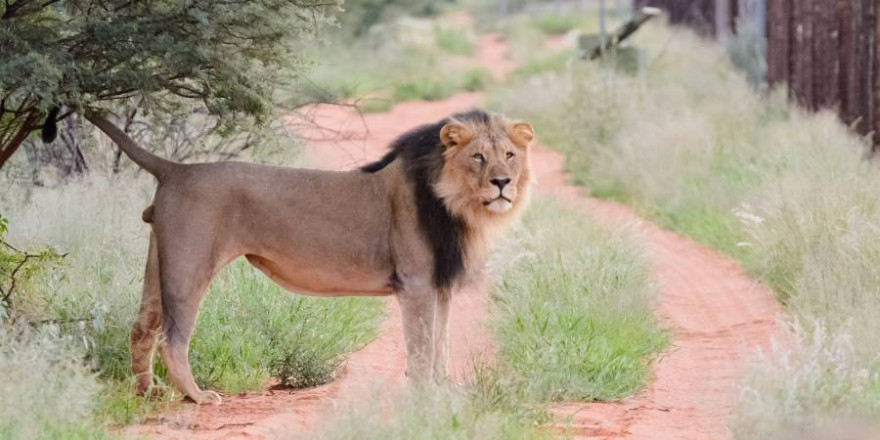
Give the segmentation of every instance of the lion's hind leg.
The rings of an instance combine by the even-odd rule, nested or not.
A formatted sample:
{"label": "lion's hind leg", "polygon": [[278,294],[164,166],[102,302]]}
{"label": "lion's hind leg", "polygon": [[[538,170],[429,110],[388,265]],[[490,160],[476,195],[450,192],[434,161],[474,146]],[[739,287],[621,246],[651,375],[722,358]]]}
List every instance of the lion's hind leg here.
{"label": "lion's hind leg", "polygon": [[131,330],[130,341],[131,370],[136,382],[136,390],[140,393],[146,393],[152,384],[153,362],[153,357],[160,334],[160,329],[162,322],[161,299],[158,252],[155,234],[151,233],[140,310]]}
{"label": "lion's hind leg", "polygon": [[179,224],[171,227],[161,229],[158,238],[161,288],[163,338],[159,348],[164,363],[167,368],[169,379],[175,387],[196,403],[221,403],[220,395],[211,391],[202,391],[195,382],[188,358],[188,347],[196,321],[201,301],[211,280],[223,265],[231,259],[216,251],[218,245],[212,240],[215,234],[209,229],[196,230],[192,224]]}

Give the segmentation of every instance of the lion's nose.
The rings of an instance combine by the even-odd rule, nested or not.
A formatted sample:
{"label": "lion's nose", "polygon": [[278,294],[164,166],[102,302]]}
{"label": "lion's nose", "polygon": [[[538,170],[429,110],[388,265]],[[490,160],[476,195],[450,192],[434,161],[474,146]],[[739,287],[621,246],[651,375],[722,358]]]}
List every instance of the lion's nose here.
{"label": "lion's nose", "polygon": [[511,178],[492,178],[494,179],[490,179],[490,184],[491,183],[496,186],[500,189],[502,189],[508,184],[511,182]]}

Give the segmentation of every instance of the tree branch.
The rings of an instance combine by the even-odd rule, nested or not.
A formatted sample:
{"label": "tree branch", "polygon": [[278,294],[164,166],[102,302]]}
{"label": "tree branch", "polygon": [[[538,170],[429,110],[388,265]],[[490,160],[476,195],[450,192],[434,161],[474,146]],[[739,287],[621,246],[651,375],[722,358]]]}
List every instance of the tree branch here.
{"label": "tree branch", "polygon": [[5,145],[0,153],[0,168],[2,168],[5,164],[17,150],[30,133],[32,131],[36,128],[35,122],[39,119],[40,113],[36,110],[31,110],[27,117],[15,135],[7,145]]}

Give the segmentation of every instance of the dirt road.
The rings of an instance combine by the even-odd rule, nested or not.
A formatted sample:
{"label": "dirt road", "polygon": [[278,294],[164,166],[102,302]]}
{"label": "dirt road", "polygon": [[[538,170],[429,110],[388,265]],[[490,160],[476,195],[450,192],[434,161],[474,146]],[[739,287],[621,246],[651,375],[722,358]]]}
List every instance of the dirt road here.
{"label": "dirt road", "polygon": [[[765,346],[778,331],[775,323],[779,310],[771,292],[747,279],[737,264],[695,243],[643,221],[622,205],[590,199],[566,181],[560,156],[543,148],[535,148],[533,157],[539,193],[561,199],[610,227],[637,223],[638,238],[647,249],[654,277],[660,286],[657,312],[674,334],[673,348],[654,365],[655,378],[648,388],[635,397],[615,404],[560,404],[554,409],[561,419],[568,419],[576,438],[609,438],[698,440],[731,438],[726,423],[735,402],[736,387],[745,365],[757,346]],[[224,404],[217,407],[182,406],[180,410],[126,431],[131,436],[192,439],[304,437],[346,403],[358,398],[378,382],[384,389],[400,385],[404,379],[405,356],[396,302],[387,300],[387,314],[378,339],[347,359],[342,376],[332,384],[308,390],[270,392],[244,396],[228,396]],[[481,94],[460,94],[443,101],[398,104],[388,113],[360,116],[343,107],[314,107],[307,117],[333,133],[312,129],[304,134],[313,139],[308,149],[310,162],[326,169],[347,169],[379,157],[392,139],[411,128],[481,104]],[[453,302],[451,337],[453,371],[460,376],[473,360],[491,356],[492,345],[482,324],[488,299],[486,289],[477,288],[457,296]],[[495,75],[504,75],[510,68],[508,63],[499,68],[505,48],[502,42],[491,36],[481,38],[478,61],[493,66]]]}

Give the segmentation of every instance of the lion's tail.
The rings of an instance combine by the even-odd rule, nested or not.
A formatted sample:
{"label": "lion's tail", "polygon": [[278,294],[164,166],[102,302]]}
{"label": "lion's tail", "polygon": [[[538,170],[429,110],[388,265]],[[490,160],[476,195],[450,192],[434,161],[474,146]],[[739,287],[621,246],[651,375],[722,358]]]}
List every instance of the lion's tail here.
{"label": "lion's tail", "polygon": [[134,140],[110,121],[103,114],[91,109],[87,109],[84,113],[84,117],[111,138],[128,157],[143,169],[161,180],[164,175],[171,169],[179,165],[176,163],[159,157],[138,146]]}

